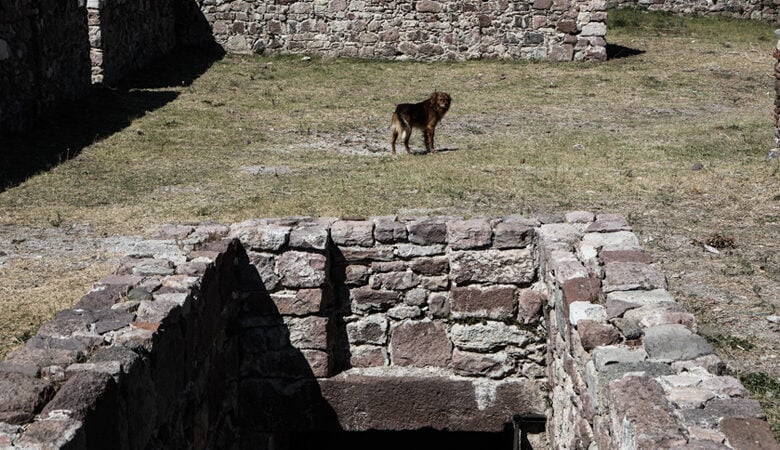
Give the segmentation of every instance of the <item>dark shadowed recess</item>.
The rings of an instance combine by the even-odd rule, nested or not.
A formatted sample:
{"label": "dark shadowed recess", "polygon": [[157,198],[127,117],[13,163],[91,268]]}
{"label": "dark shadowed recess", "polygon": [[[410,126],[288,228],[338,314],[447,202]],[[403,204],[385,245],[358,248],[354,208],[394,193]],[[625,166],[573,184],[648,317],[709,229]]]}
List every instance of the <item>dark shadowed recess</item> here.
{"label": "dark shadowed recess", "polygon": [[425,449],[470,450],[479,449],[502,450],[512,450],[515,445],[511,428],[501,433],[475,432],[452,432],[433,430],[399,431],[334,432],[298,433],[292,433],[288,436],[288,440],[283,447],[289,449],[303,450],[324,449],[355,450],[376,449],[402,449],[406,450]]}
{"label": "dark shadowed recess", "polygon": [[48,118],[39,120],[32,130],[23,134],[6,136],[0,136],[0,192],[24,182],[28,178],[77,156],[84,148],[125,128],[135,119],[164,106],[178,97],[178,91],[146,91],[142,89],[161,88],[189,85],[225,54],[216,45],[180,48],[143,69],[131,75],[116,88],[93,86],[91,93],[84,99],[64,105]]}
{"label": "dark shadowed recess", "polygon": [[607,44],[606,48],[607,52],[607,56],[609,60],[625,58],[640,55],[646,52],[643,50],[635,49],[615,44]]}

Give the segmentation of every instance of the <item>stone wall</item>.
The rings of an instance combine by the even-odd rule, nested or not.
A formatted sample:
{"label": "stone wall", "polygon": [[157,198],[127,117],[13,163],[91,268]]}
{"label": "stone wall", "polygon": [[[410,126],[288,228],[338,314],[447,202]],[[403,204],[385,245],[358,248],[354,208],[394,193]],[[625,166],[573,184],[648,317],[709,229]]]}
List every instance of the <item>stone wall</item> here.
{"label": "stone wall", "polygon": [[176,46],[176,22],[174,13],[176,0],[88,0],[89,28],[89,39],[91,47],[92,73],[92,81],[111,85],[124,78],[127,74],[143,67],[153,60],[170,52]]}
{"label": "stone wall", "polygon": [[29,129],[36,117],[46,116],[64,102],[84,97],[89,88],[89,52],[85,6],[78,0],[45,0],[41,1],[21,0],[0,2],[0,134],[7,132],[19,132]]}
{"label": "stone wall", "polygon": [[606,3],[602,0],[541,0],[514,2],[499,0],[457,2],[429,0],[400,0],[392,2],[355,0],[275,0],[270,2],[198,0],[204,15],[211,24],[214,38],[230,52],[309,53],[332,57],[342,56],[391,59],[456,60],[483,58],[526,58],[558,61],[606,59]]}
{"label": "stone wall", "polygon": [[696,334],[696,319],[676,302],[667,290],[666,278],[655,268],[623,217],[607,214],[596,217],[586,211],[567,214],[565,223],[542,225],[539,230],[539,244],[543,251],[540,270],[548,295],[550,365],[552,413],[548,421],[548,435],[554,448],[574,448],[627,449],[716,448],[720,449],[773,448],[774,438],[759,403],[748,398],[748,393],[738,380],[724,374],[725,367],[706,340]]}
{"label": "stone wall", "polygon": [[[365,220],[292,218],[248,221],[232,225],[165,226],[151,240],[138,242],[114,274],[103,279],[72,308],[59,313],[30,340],[0,363],[0,448],[26,448],[47,445],[57,448],[284,448],[284,433],[311,431],[414,430],[428,428],[456,431],[501,432],[507,424],[547,417],[547,437],[551,448],[749,448],[756,439],[769,444],[774,440],[762,410],[735,378],[723,374],[724,366],[696,331],[696,321],[667,293],[664,275],[657,271],[623,217],[576,212],[564,217],[482,219],[381,217]],[[537,436],[538,449],[547,443]]]}
{"label": "stone wall", "polygon": [[774,0],[608,0],[609,8],[622,7],[636,7],[659,11],[665,11],[682,15],[724,16],[733,18],[759,20],[771,22],[777,19],[777,5]]}

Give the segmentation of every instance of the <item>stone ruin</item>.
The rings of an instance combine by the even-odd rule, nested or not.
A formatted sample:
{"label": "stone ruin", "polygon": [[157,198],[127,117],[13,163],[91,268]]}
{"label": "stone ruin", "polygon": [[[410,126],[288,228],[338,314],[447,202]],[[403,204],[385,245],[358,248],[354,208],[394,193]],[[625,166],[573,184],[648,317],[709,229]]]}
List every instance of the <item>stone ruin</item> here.
{"label": "stone ruin", "polygon": [[665,277],[655,267],[624,219],[618,215],[574,212],[562,218],[547,216],[529,219],[517,216],[467,220],[451,217],[380,217],[364,220],[293,218],[255,220],[229,225],[164,226],[151,240],[138,242],[113,274],[104,278],[71,309],[64,310],[0,364],[0,448],[295,448],[288,439],[301,433],[434,430],[493,433],[511,430],[516,448],[667,449],[677,448],[746,449],[775,444],[763,411],[696,332],[696,320],[667,292]]}

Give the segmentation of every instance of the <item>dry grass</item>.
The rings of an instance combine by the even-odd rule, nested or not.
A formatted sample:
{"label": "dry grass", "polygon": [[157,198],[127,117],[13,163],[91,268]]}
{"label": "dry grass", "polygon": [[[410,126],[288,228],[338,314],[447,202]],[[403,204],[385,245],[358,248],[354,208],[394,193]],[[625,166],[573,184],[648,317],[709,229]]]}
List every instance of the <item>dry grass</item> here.
{"label": "dry grass", "polygon": [[[780,375],[780,341],[777,327],[766,320],[780,303],[780,196],[778,163],[764,161],[773,140],[771,110],[775,95],[771,53],[775,42],[771,26],[754,22],[681,18],[612,10],[608,42],[643,53],[598,64],[560,64],[494,61],[431,64],[227,55],[192,83],[112,92],[111,108],[145,112],[113,133],[86,146],[75,157],[0,193],[0,219],[5,224],[46,229],[90,222],[97,236],[141,233],[161,223],[207,221],[231,222],[253,217],[305,214],[319,216],[365,216],[385,214],[425,214],[494,215],[577,210],[607,211],[625,214],[670,280],[671,290],[717,335],[751,342],[752,349],[721,349],[722,356],[736,373]],[[0,269],[0,320],[5,323],[0,353],[27,335],[54,311],[79,298],[103,266],[65,275],[57,263],[32,265],[25,258]],[[389,157],[389,119],[394,103],[423,100],[434,88],[452,93],[454,104],[437,131],[437,144],[451,150],[432,155]],[[716,234],[728,236],[735,246],[715,255],[694,244]],[[243,168],[250,166],[276,167],[276,174],[252,175]],[[412,147],[422,148],[421,136],[415,134]],[[15,314],[33,304],[22,320]],[[773,422],[778,424],[777,409],[770,410]],[[40,288],[28,288],[37,278]]]}

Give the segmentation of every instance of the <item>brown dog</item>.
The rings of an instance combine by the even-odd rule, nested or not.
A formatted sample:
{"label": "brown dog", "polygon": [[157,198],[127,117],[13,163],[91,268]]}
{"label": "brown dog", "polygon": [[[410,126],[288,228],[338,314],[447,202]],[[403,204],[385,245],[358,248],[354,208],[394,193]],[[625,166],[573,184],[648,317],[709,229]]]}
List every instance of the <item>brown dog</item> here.
{"label": "brown dog", "polygon": [[426,151],[435,153],[434,139],[435,127],[451,106],[451,98],[449,94],[442,92],[434,92],[427,100],[414,104],[398,104],[391,119],[392,137],[391,143],[392,149],[392,156],[396,156],[396,142],[399,135],[402,139],[407,153],[411,154],[409,143],[410,136],[413,128],[423,129]]}

